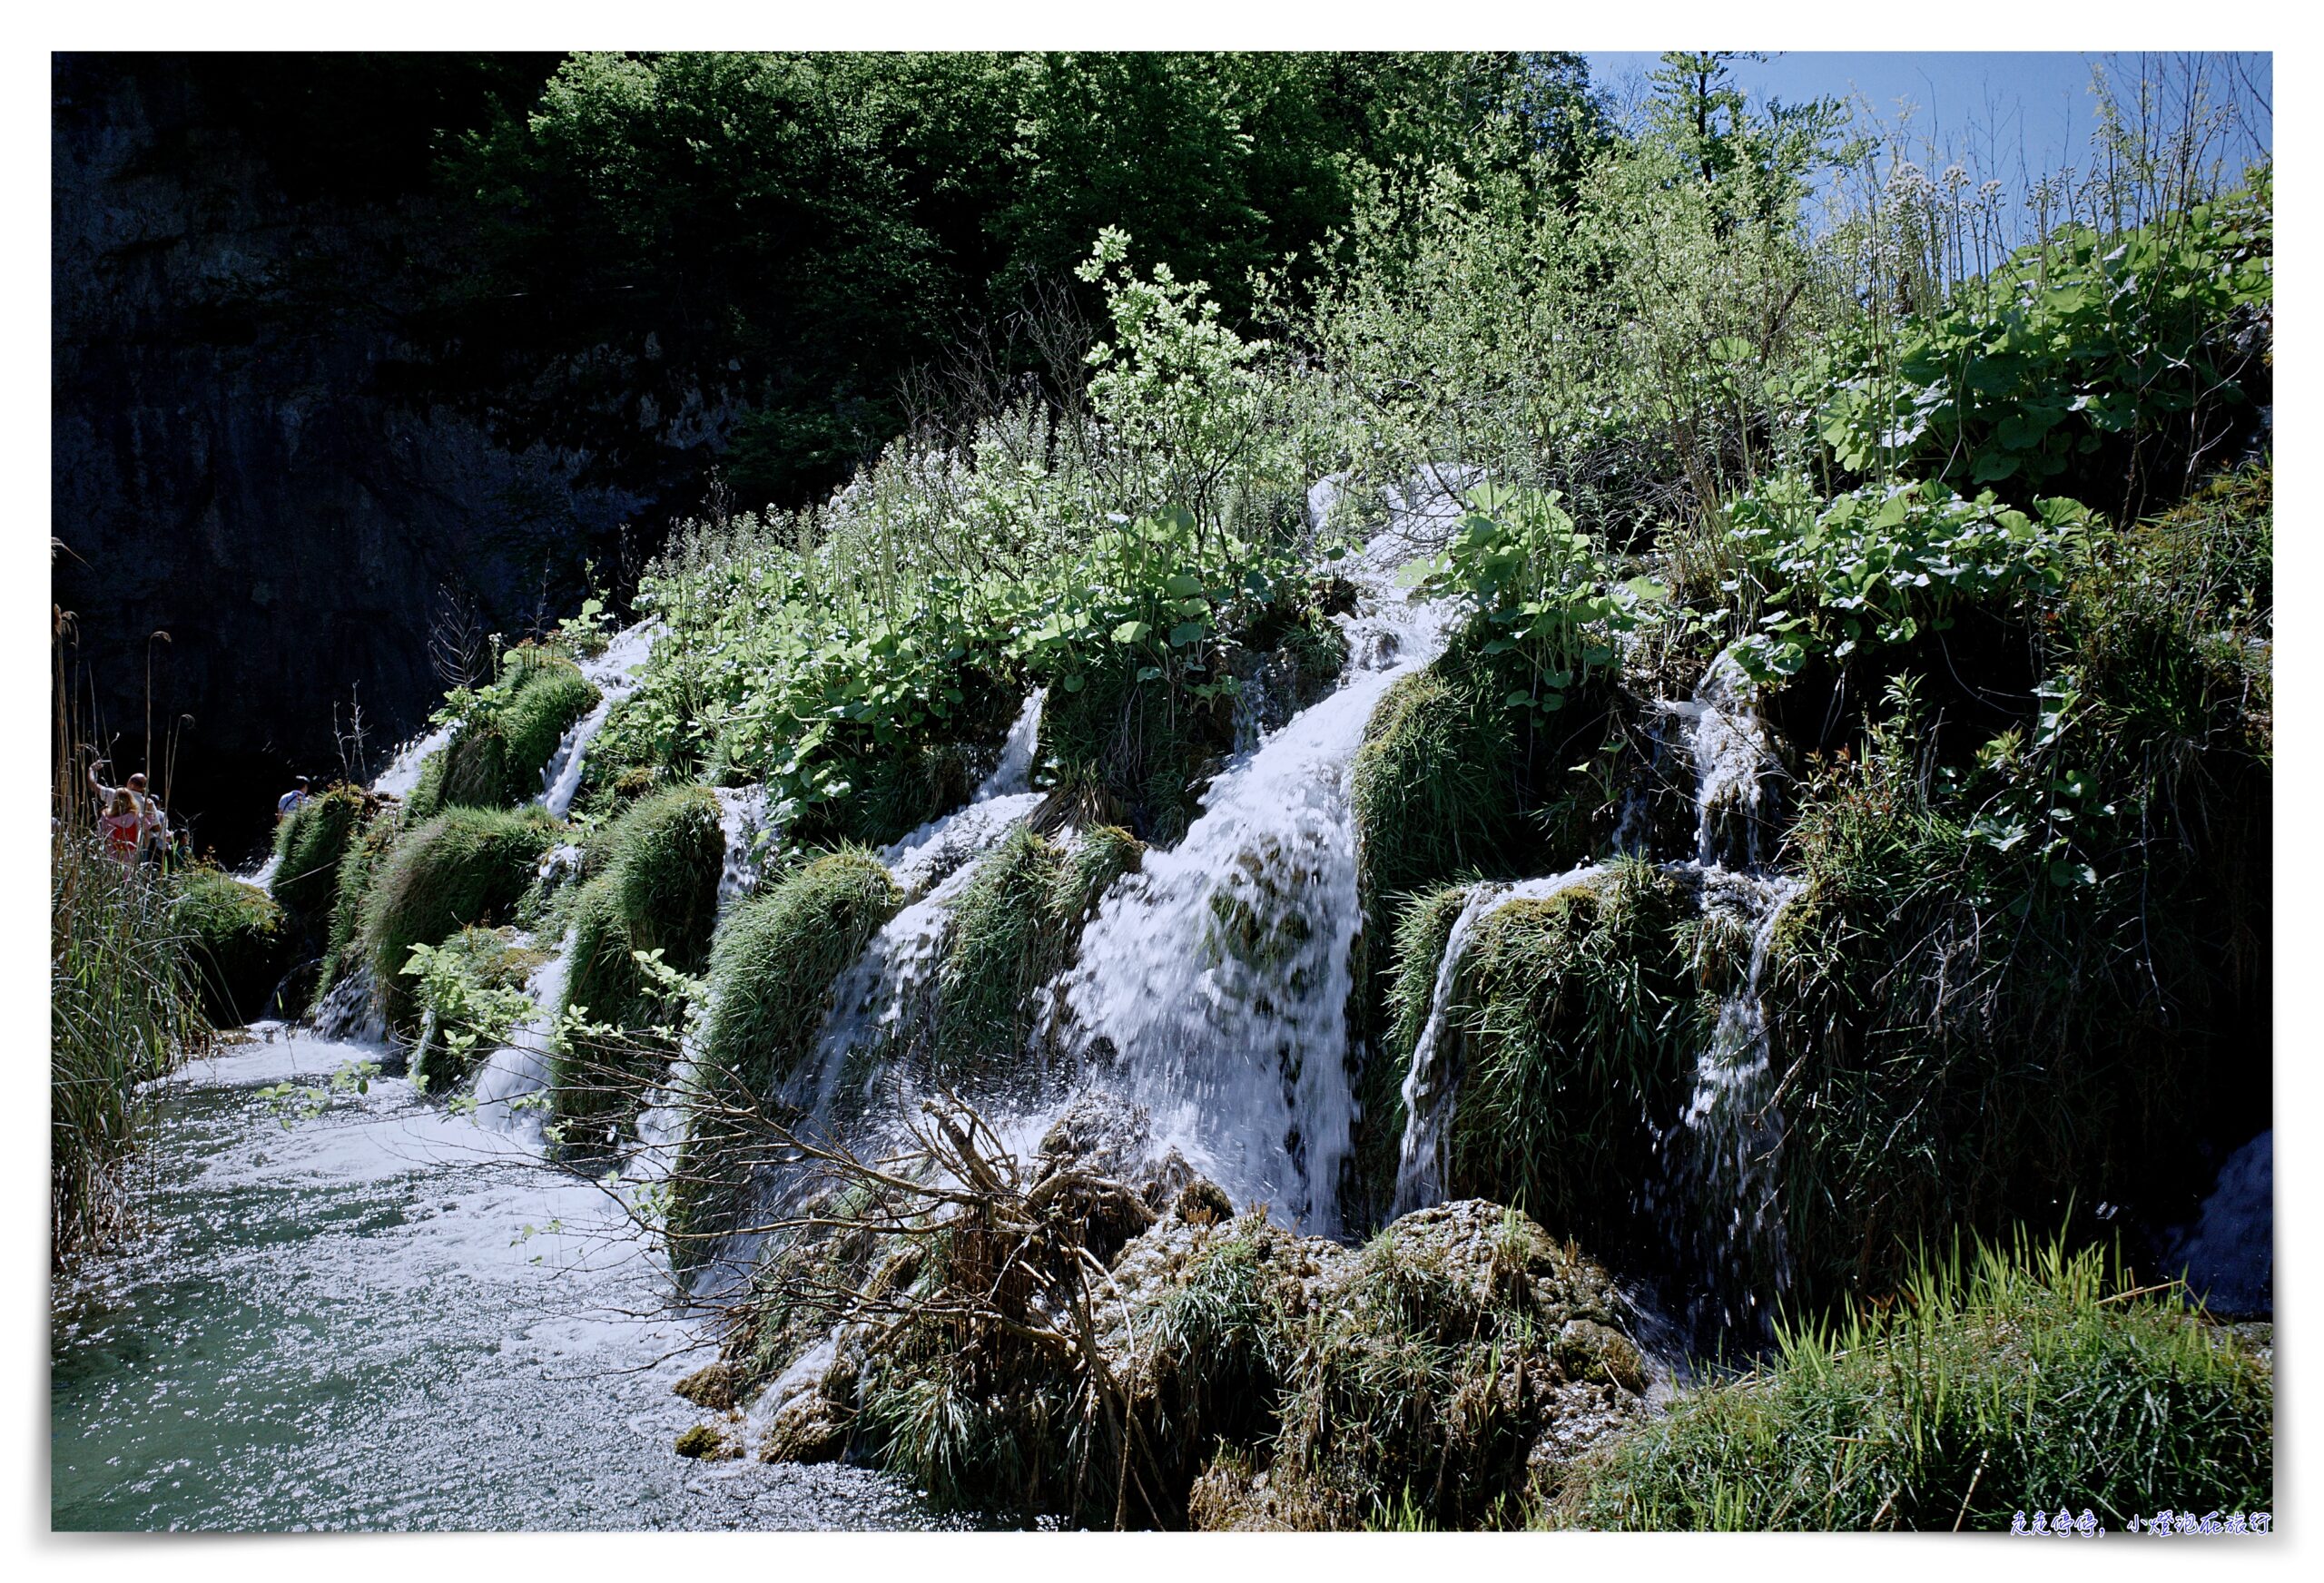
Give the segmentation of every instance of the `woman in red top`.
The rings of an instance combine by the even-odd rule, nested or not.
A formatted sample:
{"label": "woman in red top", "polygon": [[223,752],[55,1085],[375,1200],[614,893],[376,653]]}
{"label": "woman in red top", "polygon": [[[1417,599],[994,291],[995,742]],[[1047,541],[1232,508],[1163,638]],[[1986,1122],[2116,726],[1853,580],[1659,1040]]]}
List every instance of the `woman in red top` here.
{"label": "woman in red top", "polygon": [[126,788],[113,791],[106,810],[96,821],[99,833],[108,850],[125,862],[134,862],[137,858],[144,820],[131,792]]}

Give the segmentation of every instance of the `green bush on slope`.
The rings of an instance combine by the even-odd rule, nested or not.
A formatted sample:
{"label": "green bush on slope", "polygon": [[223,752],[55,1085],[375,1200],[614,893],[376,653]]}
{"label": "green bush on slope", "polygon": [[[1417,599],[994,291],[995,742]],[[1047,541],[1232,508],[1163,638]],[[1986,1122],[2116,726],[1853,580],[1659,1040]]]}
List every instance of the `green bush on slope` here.
{"label": "green bush on slope", "polygon": [[[541,793],[541,774],[567,731],[599,701],[600,693],[570,660],[543,650],[518,647],[505,655],[499,679],[494,687],[466,696],[465,717],[449,743],[430,760],[411,799],[415,812],[422,817],[442,807],[509,808],[520,805]],[[454,706],[461,706],[463,695],[455,694]]]}
{"label": "green bush on slope", "polygon": [[559,1051],[552,1062],[552,1104],[559,1117],[573,1121],[626,1112],[650,1067],[671,1053],[675,1013],[637,965],[635,953],[660,951],[665,965],[686,974],[699,973],[708,956],[724,850],[717,801],[707,788],[677,788],[631,805],[593,845],[586,866],[596,870],[573,900],[571,962],[563,1010],[617,1031],[590,1037],[586,1052]]}
{"label": "green bush on slope", "polygon": [[288,911],[294,925],[302,931],[320,930],[329,925],[338,900],[341,866],[348,849],[368,817],[366,795],[357,789],[340,784],[309,799],[287,819],[278,831],[275,847],[280,862],[270,883],[271,893]]}
{"label": "green bush on slope", "polygon": [[175,922],[190,939],[190,956],[199,978],[203,1015],[216,1027],[239,1026],[266,1015],[271,997],[288,965],[289,936],[285,910],[264,891],[212,868],[196,868],[183,873],[173,911]]}

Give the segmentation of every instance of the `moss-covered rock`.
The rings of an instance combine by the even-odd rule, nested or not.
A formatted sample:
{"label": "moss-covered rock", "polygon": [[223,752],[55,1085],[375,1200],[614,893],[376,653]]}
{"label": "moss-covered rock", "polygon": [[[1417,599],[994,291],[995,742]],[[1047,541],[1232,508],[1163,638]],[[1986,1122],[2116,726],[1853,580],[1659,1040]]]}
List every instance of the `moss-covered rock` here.
{"label": "moss-covered rock", "polygon": [[336,909],[342,866],[350,845],[371,813],[371,800],[358,788],[338,785],[308,799],[280,826],[274,848],[280,861],[270,882],[270,893],[288,911],[293,929],[318,937],[328,929]]}
{"label": "moss-covered rock", "polygon": [[673,1052],[677,1015],[637,965],[635,953],[660,951],[665,964],[685,974],[699,974],[708,957],[724,854],[717,800],[706,787],[684,787],[653,796],[628,808],[590,848],[583,870],[590,875],[572,901],[570,968],[562,1010],[615,1031],[590,1037],[586,1050],[559,1050],[552,1061],[552,1104],[559,1117],[576,1121],[630,1112],[640,1085]]}
{"label": "moss-covered rock", "polygon": [[172,911],[173,920],[188,938],[190,957],[197,973],[203,1015],[214,1027],[236,1027],[269,1014],[271,997],[289,965],[290,934],[285,911],[267,892],[213,868],[195,868],[182,873]]}
{"label": "moss-covered rock", "polygon": [[729,1112],[772,1100],[778,1087],[815,1047],[835,980],[901,905],[901,894],[876,856],[860,849],[842,849],[807,862],[734,910],[712,953],[709,976],[712,998],[697,1079],[706,1100],[675,1163],[666,1224],[674,1261],[684,1268],[707,1254],[710,1241],[724,1232],[752,1149],[764,1143]]}
{"label": "moss-covered rock", "polygon": [[362,909],[359,944],[378,985],[392,1027],[409,1024],[413,1006],[410,988],[401,971],[414,944],[439,944],[466,925],[493,922],[509,916],[534,879],[538,858],[554,838],[554,825],[536,810],[517,813],[457,807],[399,834],[381,860]]}
{"label": "moss-covered rock", "polygon": [[479,704],[425,770],[413,801],[438,807],[511,808],[541,793],[541,776],[566,733],[596,705],[602,695],[570,660],[547,651],[528,647],[511,650],[504,658],[497,697]]}
{"label": "moss-covered rock", "polygon": [[1019,1054],[1036,1023],[1038,991],[1069,962],[1083,927],[1107,888],[1141,861],[1144,846],[1119,827],[1099,826],[1084,831],[1064,850],[1028,829],[1019,828],[985,859],[952,909],[950,934],[939,973],[932,1042],[934,1070],[941,1080],[957,1081]]}

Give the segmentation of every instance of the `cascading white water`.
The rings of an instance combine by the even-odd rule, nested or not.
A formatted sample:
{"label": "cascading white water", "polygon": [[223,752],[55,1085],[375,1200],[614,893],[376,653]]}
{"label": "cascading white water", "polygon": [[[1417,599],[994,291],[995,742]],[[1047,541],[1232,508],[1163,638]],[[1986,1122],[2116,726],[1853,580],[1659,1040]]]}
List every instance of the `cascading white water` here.
{"label": "cascading white water", "polygon": [[2272,1128],[2239,1147],[2221,1166],[2212,1193],[2203,1201],[2195,1222],[2164,1236],[2161,1266],[2163,1276],[2183,1276],[2192,1295],[2203,1301],[2214,1314],[2243,1317],[2272,1315],[2273,1288],[2273,1220]]}
{"label": "cascading white water", "polygon": [[417,785],[428,759],[449,742],[455,728],[448,723],[436,727],[404,744],[392,758],[388,767],[373,782],[372,790],[379,794],[399,797],[408,795]]}
{"label": "cascading white water", "polygon": [[1721,865],[1753,871],[1760,865],[1759,830],[1770,812],[1768,782],[1777,762],[1765,725],[1756,712],[1754,686],[1733,659],[1722,653],[1705,673],[1691,701],[1661,703],[1660,710],[1683,722],[1696,772],[1697,861],[1704,870]]}
{"label": "cascading white water", "polygon": [[1553,877],[1507,884],[1485,883],[1472,887],[1447,938],[1433,987],[1430,1014],[1414,1048],[1402,1092],[1407,1120],[1401,1145],[1394,1212],[1399,1215],[1442,1202],[1449,1165],[1446,1153],[1461,1072],[1453,1066],[1446,1031],[1455,993],[1458,969],[1472,934],[1493,911],[1516,901],[1547,899],[1572,888],[1589,884],[1610,872],[1603,864],[1587,864]]}
{"label": "cascading white water", "polygon": [[599,688],[600,701],[566,733],[543,772],[543,792],[537,800],[554,818],[564,819],[579,787],[589,744],[606,722],[614,706],[634,691],[661,629],[659,621],[648,618],[614,635],[604,653],[579,664],[583,675]]}
{"label": "cascading white water", "polygon": [[763,784],[738,789],[719,788],[714,792],[719,804],[724,855],[717,893],[717,914],[722,919],[735,902],[754,891],[759,879],[765,849],[780,839],[781,828],[772,818],[768,795]]}
{"label": "cascading white water", "polygon": [[487,1057],[475,1082],[476,1118],[480,1123],[517,1136],[538,1149],[546,1146],[545,1126],[539,1105],[531,1103],[547,1088],[550,1077],[548,1051],[569,973],[573,939],[568,931],[549,957],[528,978],[525,991],[537,1008],[536,1014]]}
{"label": "cascading white water", "polygon": [[1442,651],[1453,613],[1449,605],[1406,600],[1393,583],[1411,549],[1401,533],[1386,534],[1345,567],[1360,590],[1357,613],[1340,619],[1354,660],[1339,688],[1224,770],[1204,796],[1204,810],[1176,850],[1149,852],[1141,870],[1116,883],[1083,934],[1078,964],[1060,979],[1050,1000],[1070,1047],[1131,1100],[1150,1110],[1157,1148],[1173,1145],[1241,1203],[1265,1202],[1282,1219],[1322,1233],[1338,1231],[1337,1179],[1357,1110],[1347,1067],[1351,950],[1360,922],[1349,773],[1366,723],[1387,689]]}
{"label": "cascading white water", "polygon": [[1783,909],[1804,889],[1797,880],[1710,871],[1704,876],[1703,905],[1707,913],[1724,911],[1748,925],[1751,943],[1744,981],[1719,1006],[1710,1039],[1697,1059],[1690,1098],[1665,1141],[1666,1158],[1692,1208],[1692,1260],[1709,1275],[1722,1325],[1763,1324],[1771,1317],[1761,1300],[1779,1298],[1790,1283],[1777,1168],[1784,1133],[1779,1079],[1774,1074],[1760,989],[1771,939]]}

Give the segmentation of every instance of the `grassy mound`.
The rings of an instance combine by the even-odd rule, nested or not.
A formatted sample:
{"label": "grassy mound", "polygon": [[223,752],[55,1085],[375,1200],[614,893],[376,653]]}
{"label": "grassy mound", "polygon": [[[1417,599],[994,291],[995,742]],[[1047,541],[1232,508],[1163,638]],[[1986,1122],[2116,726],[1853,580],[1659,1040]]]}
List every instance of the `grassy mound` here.
{"label": "grassy mound", "polygon": [[537,860],[553,838],[553,825],[537,811],[517,813],[456,807],[399,834],[380,861],[361,912],[359,944],[379,984],[391,1025],[408,1024],[414,1008],[409,982],[401,972],[414,944],[438,945],[466,925],[491,923],[510,914],[533,880]]}
{"label": "grassy mound", "polygon": [[2033,1505],[2092,1511],[2112,1531],[2165,1503],[2194,1512],[2268,1510],[2273,1504],[2273,1368],[2228,1333],[2200,1321],[2175,1293],[2141,1298],[2111,1287],[2097,1254],[2018,1246],[1924,1266],[1894,1304],[1859,1312],[1831,1329],[1788,1328],[1769,1362],[1742,1379],[1686,1394],[1669,1414],[1583,1465],[1550,1510],[1559,1525],[1627,1529],[1997,1530]]}
{"label": "grassy mound", "polygon": [[403,830],[411,822],[409,814],[390,807],[372,816],[349,841],[342,854],[335,881],[334,901],[326,935],[324,977],[317,994],[322,993],[360,955],[363,916],[378,870]]}
{"label": "grassy mound", "polygon": [[283,822],[277,833],[275,850],[281,860],[270,885],[271,895],[287,909],[294,927],[302,931],[321,931],[331,920],[339,893],[341,867],[350,845],[369,816],[369,801],[361,791],[340,784],[309,799]]}
{"label": "grassy mound", "polygon": [[655,795],[628,808],[592,847],[586,866],[594,870],[572,902],[573,949],[564,1008],[618,1031],[591,1039],[586,1053],[560,1052],[553,1067],[552,1101],[558,1116],[574,1121],[627,1110],[645,1067],[671,1053],[672,1011],[638,967],[634,953],[661,951],[665,964],[684,973],[699,973],[707,959],[724,854],[717,800],[705,787],[685,787]]}
{"label": "grassy mound", "polygon": [[266,1015],[271,997],[289,964],[289,928],[285,909],[264,891],[212,868],[196,868],[183,874],[172,914],[178,927],[190,939],[190,956],[199,976],[202,1013],[213,1026],[232,1027]]}
{"label": "grassy mound", "polygon": [[1199,791],[1234,746],[1233,709],[1224,693],[1203,698],[1157,677],[1140,677],[1137,657],[1128,653],[1092,670],[1076,692],[1053,687],[1044,705],[1039,730],[1039,756],[1055,763],[1059,791],[1083,811],[1124,822],[1147,842],[1167,847],[1181,839],[1199,810]]}
{"label": "grassy mound", "polygon": [[933,1048],[937,1074],[949,1082],[1020,1050],[1033,1027],[1036,993],[1068,959],[1097,900],[1115,879],[1138,865],[1144,847],[1124,830],[1101,825],[1085,832],[1071,850],[1063,850],[1028,829],[1019,828],[983,862],[952,909],[952,934],[939,976]]}
{"label": "grassy mound", "polygon": [[842,849],[810,861],[734,910],[712,951],[709,975],[714,1002],[704,1031],[700,1080],[709,1099],[674,1168],[667,1225],[674,1260],[684,1266],[706,1253],[705,1240],[719,1234],[753,1140],[743,1125],[718,1116],[718,1110],[763,1100],[812,1051],[823,1021],[832,984],[901,904],[901,895],[876,856],[859,849]]}
{"label": "grassy mound", "polygon": [[480,700],[454,737],[425,770],[413,799],[416,807],[513,808],[541,793],[541,774],[567,731],[596,704],[601,694],[571,661],[541,650],[518,647],[505,656],[499,683]]}
{"label": "grassy mound", "polygon": [[547,959],[547,953],[525,943],[516,929],[472,926],[458,932],[432,953],[415,989],[421,1007],[433,1019],[410,1060],[412,1082],[423,1089],[441,1089],[464,1078],[537,1009],[523,991],[531,975]]}

